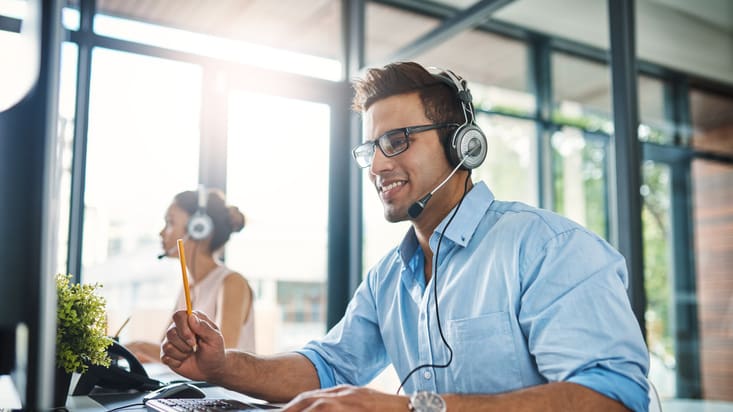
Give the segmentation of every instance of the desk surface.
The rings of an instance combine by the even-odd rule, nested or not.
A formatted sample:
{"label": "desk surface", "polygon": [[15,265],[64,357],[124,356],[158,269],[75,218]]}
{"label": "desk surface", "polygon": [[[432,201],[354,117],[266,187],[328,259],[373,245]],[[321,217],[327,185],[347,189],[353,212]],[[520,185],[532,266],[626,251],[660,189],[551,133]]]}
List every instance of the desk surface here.
{"label": "desk surface", "polygon": [[[101,411],[122,407],[129,405],[140,404],[136,407],[131,407],[123,409],[126,411],[144,411],[148,410],[142,404],[142,399],[145,393],[139,393],[137,394],[91,395],[95,398],[88,396],[70,396],[67,401],[66,408],[70,411],[78,411],[82,412]],[[246,402],[253,403],[257,403],[261,401],[236,392],[231,391],[220,387],[210,387],[208,388],[202,388],[208,398],[235,399]]]}
{"label": "desk surface", "polygon": [[[126,411],[142,411],[147,410],[142,404],[142,398],[148,393],[119,393],[115,394],[111,393],[94,393],[90,396],[69,396],[67,399],[66,408],[70,411],[88,412],[95,411],[104,411],[110,409],[123,407],[127,405],[139,404],[138,407],[131,407],[123,409]],[[201,389],[206,393],[206,398],[233,399],[249,403],[261,403],[262,401],[242,394],[219,387],[205,387]],[[186,379],[171,371],[168,367],[162,364],[145,364],[144,366],[150,377],[158,380],[162,382],[169,382],[177,380]],[[72,388],[76,382],[72,382]]]}
{"label": "desk surface", "polygon": [[[682,399],[662,400],[662,410],[666,412],[733,412],[733,402],[709,401]],[[68,397],[67,406],[68,411],[79,411],[83,412],[102,411],[113,408],[109,405],[104,405],[87,396]],[[6,408],[11,409],[20,407],[20,401],[15,392],[9,377],[3,374],[0,378],[0,409]],[[237,399],[247,402],[256,402],[256,400],[245,395],[217,387],[203,388],[209,397]],[[146,365],[151,375],[163,381],[171,381],[171,370],[166,371],[164,366]],[[144,394],[128,394],[127,397],[114,401],[117,407],[133,403],[140,403]],[[125,409],[125,411],[146,410],[142,407]]]}
{"label": "desk surface", "polygon": [[662,401],[662,410],[665,412],[733,412],[733,402],[693,400],[689,399],[670,399]]}

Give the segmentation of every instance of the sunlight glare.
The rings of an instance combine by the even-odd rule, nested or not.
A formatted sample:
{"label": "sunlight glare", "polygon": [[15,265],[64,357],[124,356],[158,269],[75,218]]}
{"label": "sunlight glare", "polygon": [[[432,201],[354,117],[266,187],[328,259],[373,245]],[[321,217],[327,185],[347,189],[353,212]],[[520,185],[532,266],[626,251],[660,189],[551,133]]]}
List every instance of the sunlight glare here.
{"label": "sunlight glare", "polygon": [[183,51],[201,55],[274,70],[299,74],[334,81],[342,80],[341,63],[335,60],[244,42],[236,41],[214,36],[124,19],[99,14],[95,16],[94,25],[95,32],[102,35],[170,49]]}

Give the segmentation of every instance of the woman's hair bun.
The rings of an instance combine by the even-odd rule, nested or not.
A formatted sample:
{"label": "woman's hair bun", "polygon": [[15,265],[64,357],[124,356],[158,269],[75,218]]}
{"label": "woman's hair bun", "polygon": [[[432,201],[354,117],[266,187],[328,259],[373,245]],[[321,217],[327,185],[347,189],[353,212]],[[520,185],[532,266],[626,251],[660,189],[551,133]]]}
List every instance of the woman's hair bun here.
{"label": "woman's hair bun", "polygon": [[232,228],[232,232],[239,232],[244,228],[245,224],[245,218],[244,214],[240,211],[238,207],[234,206],[230,206],[228,207],[230,223]]}

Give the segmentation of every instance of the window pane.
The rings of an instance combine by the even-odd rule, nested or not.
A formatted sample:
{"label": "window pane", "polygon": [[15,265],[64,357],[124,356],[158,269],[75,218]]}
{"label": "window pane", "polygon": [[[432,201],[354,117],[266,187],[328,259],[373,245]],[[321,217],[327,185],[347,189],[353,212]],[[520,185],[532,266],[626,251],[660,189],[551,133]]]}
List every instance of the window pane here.
{"label": "window pane", "polygon": [[574,126],[588,131],[601,130],[609,134],[612,130],[611,113],[611,100],[609,68],[605,65],[592,62],[560,53],[554,53],[551,58],[552,72],[552,90],[554,101],[553,119],[557,123]]}
{"label": "window pane", "polygon": [[83,258],[83,281],[103,283],[102,294],[107,298],[110,328],[121,325],[128,316],[133,316],[123,335],[126,339],[160,339],[172,311],[180,284],[180,270],[175,259],[156,260],[155,256],[161,252],[159,233],[164,224],[164,214],[174,195],[180,191],[195,188],[198,174],[199,128],[201,69],[197,66],[103,49],[95,47],[92,61],[84,220]]}
{"label": "window pane", "polygon": [[79,5],[74,3],[73,0],[66,0],[67,4],[63,7],[62,12],[62,26],[69,30],[75,31],[79,30],[80,26],[80,18]]}
{"label": "window pane", "polygon": [[676,360],[677,344],[675,340],[676,324],[674,317],[674,291],[671,285],[676,276],[671,265],[672,231],[670,220],[670,201],[671,197],[670,170],[667,165],[646,160],[642,165],[643,181],[641,192],[643,201],[642,218],[644,261],[644,282],[647,299],[647,308],[645,312],[647,342],[650,353],[650,377],[662,398],[672,398],[677,396],[677,364]]}
{"label": "window pane", "polygon": [[696,280],[697,291],[693,298],[697,301],[699,324],[699,341],[702,393],[704,398],[733,401],[733,208],[733,165],[700,160],[694,160],[692,167],[694,214],[693,218],[695,245]]}
{"label": "window pane", "polygon": [[570,127],[564,127],[559,131],[554,133],[551,138],[554,200],[554,210],[582,225],[604,238],[608,238],[608,187],[607,166],[608,138],[601,135],[591,135]]}
{"label": "window pane", "polygon": [[248,278],[255,292],[256,342],[258,353],[273,353],[297,348],[309,340],[321,336],[325,331],[328,189],[330,111],[327,105],[304,101],[234,91],[230,94],[227,162],[227,199],[242,210],[248,220],[244,230],[230,240],[226,248],[227,263]]}
{"label": "window pane", "polygon": [[697,150],[733,155],[733,98],[704,92],[699,90],[691,90],[690,95],[690,104],[692,115],[692,123],[693,131],[692,146]]}
{"label": "window pane", "polygon": [[487,157],[482,166],[473,171],[473,181],[484,180],[497,198],[502,200],[521,201],[535,206],[538,204],[537,159],[536,130],[534,122],[502,116],[490,115],[478,115],[478,123],[487,137],[488,147]]}
{"label": "window pane", "polygon": [[667,112],[666,107],[672,105],[671,97],[665,98],[665,85],[662,81],[646,76],[639,76],[638,81],[639,115],[640,115],[639,140],[663,144],[674,144],[674,127]]}

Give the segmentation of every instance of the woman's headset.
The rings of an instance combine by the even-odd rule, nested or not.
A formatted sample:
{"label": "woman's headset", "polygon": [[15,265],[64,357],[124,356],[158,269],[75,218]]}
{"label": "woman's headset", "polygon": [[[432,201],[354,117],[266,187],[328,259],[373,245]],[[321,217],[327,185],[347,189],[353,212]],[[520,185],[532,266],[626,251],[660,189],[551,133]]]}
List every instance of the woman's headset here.
{"label": "woman's headset", "polygon": [[194,214],[189,219],[187,227],[187,234],[192,239],[198,241],[208,238],[212,234],[214,226],[213,221],[206,211],[207,205],[207,192],[203,184],[198,186],[198,208]]}
{"label": "woman's headset", "polygon": [[479,167],[483,162],[487,154],[487,139],[476,123],[471,93],[467,86],[467,82],[449,70],[444,70],[432,67],[427,69],[432,76],[451,87],[455,92],[461,104],[464,120],[463,124],[458,127],[448,141],[446,150],[450,163],[454,168],[461,163],[461,169],[470,170]]}

